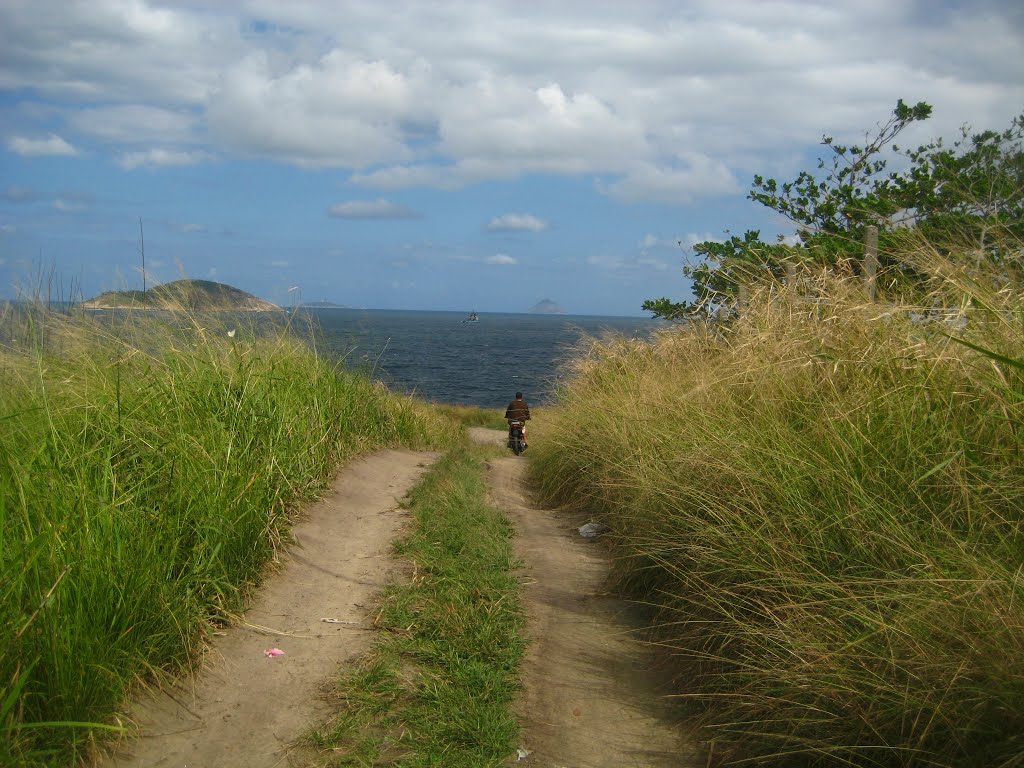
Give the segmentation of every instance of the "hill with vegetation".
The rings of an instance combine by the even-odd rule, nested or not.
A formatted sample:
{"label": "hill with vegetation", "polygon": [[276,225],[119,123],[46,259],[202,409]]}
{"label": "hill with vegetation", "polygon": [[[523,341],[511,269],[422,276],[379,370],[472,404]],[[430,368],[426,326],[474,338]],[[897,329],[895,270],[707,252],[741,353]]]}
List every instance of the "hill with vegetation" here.
{"label": "hill with vegetation", "polygon": [[280,307],[234,287],[221,283],[204,280],[183,279],[156,286],[146,291],[131,290],[106,292],[84,302],[83,306],[88,309],[187,309],[191,311],[280,311]]}

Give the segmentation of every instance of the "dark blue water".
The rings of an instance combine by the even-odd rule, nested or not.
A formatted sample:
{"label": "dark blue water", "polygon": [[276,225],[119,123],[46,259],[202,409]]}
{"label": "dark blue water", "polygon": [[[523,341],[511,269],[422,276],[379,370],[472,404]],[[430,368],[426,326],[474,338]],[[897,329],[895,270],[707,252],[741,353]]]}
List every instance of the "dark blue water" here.
{"label": "dark blue water", "polygon": [[523,391],[528,402],[540,404],[550,401],[563,363],[583,336],[601,336],[608,332],[645,337],[663,323],[645,318],[480,313],[478,323],[464,322],[464,313],[382,310],[306,309],[320,327],[319,351],[324,355],[344,360],[345,366],[369,371],[396,392],[411,393],[434,402],[475,405],[490,408],[504,407],[518,389]]}

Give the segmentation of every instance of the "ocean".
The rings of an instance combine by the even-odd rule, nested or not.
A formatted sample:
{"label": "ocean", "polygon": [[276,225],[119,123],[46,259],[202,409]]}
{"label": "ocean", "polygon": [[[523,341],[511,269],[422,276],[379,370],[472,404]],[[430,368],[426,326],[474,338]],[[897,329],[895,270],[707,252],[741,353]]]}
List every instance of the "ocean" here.
{"label": "ocean", "polygon": [[465,322],[467,314],[455,312],[309,308],[303,310],[319,329],[317,344],[320,354],[345,362],[344,366],[366,371],[396,392],[409,393],[433,402],[474,405],[486,408],[503,408],[518,389],[532,405],[551,402],[562,363],[571,355],[573,346],[583,337],[613,332],[631,337],[647,337],[665,322],[646,318],[586,316],[480,313],[478,322]]}
{"label": "ocean", "polygon": [[[290,327],[301,334],[309,325],[317,330],[311,335],[319,353],[352,369],[364,371],[396,392],[409,393],[433,402],[503,408],[519,390],[531,404],[551,403],[563,365],[583,337],[599,337],[609,332],[642,339],[666,325],[665,321],[639,317],[480,313],[478,322],[465,322],[467,314],[456,312],[345,309],[339,308],[302,308],[291,318]],[[28,343],[27,338],[19,341],[21,323],[17,312],[1,312],[0,317],[0,345]],[[255,313],[239,316],[240,323],[273,329],[288,318],[280,313]],[[97,310],[88,314],[98,321],[131,317],[131,311]],[[218,322],[225,323],[227,315],[218,315]]]}

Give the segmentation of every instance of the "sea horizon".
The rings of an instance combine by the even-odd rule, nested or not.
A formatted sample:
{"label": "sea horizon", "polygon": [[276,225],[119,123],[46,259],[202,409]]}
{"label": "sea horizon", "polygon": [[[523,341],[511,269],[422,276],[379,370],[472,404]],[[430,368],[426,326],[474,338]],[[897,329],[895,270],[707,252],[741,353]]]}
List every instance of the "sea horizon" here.
{"label": "sea horizon", "polygon": [[[546,312],[516,311],[404,308],[354,306],[327,302],[320,304],[313,302],[305,302],[295,305],[277,304],[281,310],[290,311],[297,309],[306,310],[330,310],[388,312],[422,312],[456,314],[465,316],[473,312],[482,315],[500,316],[505,315],[521,315],[537,317],[565,317],[638,319],[658,320],[647,314],[623,314],[588,312]],[[48,307],[63,308],[73,308],[93,299],[59,300],[53,299],[19,298],[0,298],[0,305],[32,305],[41,304]],[[135,306],[127,309],[142,311],[163,310],[159,307]],[[234,308],[219,310],[201,310],[206,311],[228,313],[239,310]],[[111,308],[97,308],[107,311]]]}
{"label": "sea horizon", "polygon": [[[363,372],[396,392],[413,395],[432,402],[502,408],[516,391],[523,391],[534,405],[551,403],[569,371],[568,363],[580,353],[582,339],[617,334],[632,338],[649,338],[657,329],[669,326],[663,319],[639,316],[477,311],[478,321],[467,322],[469,311],[428,309],[393,309],[301,306],[270,311],[222,310],[208,313],[229,321],[232,313],[242,317],[280,318],[312,343],[317,353],[347,369]],[[92,315],[167,312],[156,308],[82,309]],[[74,311],[79,302],[50,302],[44,305],[60,311]],[[1,300],[5,307],[30,306],[38,302]]]}
{"label": "sea horizon", "polygon": [[349,367],[365,371],[394,390],[436,402],[503,408],[517,390],[525,392],[528,401],[543,405],[553,401],[559,384],[567,374],[567,363],[578,354],[579,344],[585,338],[597,338],[609,333],[648,338],[657,329],[666,327],[666,322],[656,318],[607,315],[582,315],[477,311],[479,321],[465,322],[469,311],[443,310],[399,310],[303,307],[302,314],[314,318],[320,351]]}
{"label": "sea horizon", "polygon": [[[294,308],[306,310],[332,310],[382,312],[417,312],[447,314],[453,314],[465,317],[474,312],[481,316],[509,316],[552,317],[617,318],[632,320],[657,320],[648,314],[626,315],[589,312],[547,312],[513,311],[479,310],[423,309],[376,307],[359,307],[344,305],[319,305],[312,303],[301,303]],[[281,306],[282,309],[289,310],[292,306]]]}

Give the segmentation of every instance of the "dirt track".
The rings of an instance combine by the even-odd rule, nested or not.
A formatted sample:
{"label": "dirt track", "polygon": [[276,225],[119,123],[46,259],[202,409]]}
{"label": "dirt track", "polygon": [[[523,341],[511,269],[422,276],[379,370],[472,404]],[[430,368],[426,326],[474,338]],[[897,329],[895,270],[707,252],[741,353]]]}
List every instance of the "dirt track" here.
{"label": "dirt track", "polygon": [[[198,678],[142,699],[130,714],[141,728],[141,739],[128,741],[102,765],[106,768],[242,768],[274,768],[305,763],[300,755],[289,754],[290,742],[328,714],[320,692],[335,676],[340,666],[368,650],[372,637],[370,610],[375,596],[394,568],[388,553],[407,516],[397,505],[435,455],[394,450],[378,452],[343,469],[324,498],[311,506],[293,532],[297,542],[282,570],[268,579],[245,615],[245,622],[217,638]],[[264,651],[275,648],[285,651],[283,656],[266,657]]]}
{"label": "dirt track", "polygon": [[[406,517],[397,505],[435,455],[384,450],[351,465],[340,474],[325,498],[311,507],[294,531],[298,543],[283,569],[267,580],[241,624],[218,638],[198,677],[140,700],[130,714],[141,729],[141,738],[128,740],[101,765],[105,768],[200,768],[215,767],[280,768],[321,764],[312,756],[291,746],[294,739],[328,714],[321,693],[342,666],[368,649],[372,638],[370,609],[375,595],[395,568],[387,554]],[[524,690],[518,706],[527,756],[516,764],[541,768],[680,768],[704,764],[683,734],[671,723],[648,668],[645,650],[633,637],[629,605],[603,594],[602,585],[609,564],[601,543],[581,538],[575,528],[579,524],[551,511],[531,507],[522,491],[526,458],[508,455],[489,463],[490,501],[508,512],[518,531],[517,550],[524,563],[525,598],[530,644],[524,666]],[[503,444],[504,433],[476,428],[470,432],[477,442]],[[285,652],[274,658],[263,655],[271,647]]]}
{"label": "dirt track", "polygon": [[[492,461],[489,466],[489,485],[493,503],[507,512],[517,528],[517,553],[524,563],[525,596],[530,644],[524,664],[524,690],[519,706],[524,748],[531,753],[521,764],[545,768],[676,768],[704,765],[692,741],[673,723],[650,668],[647,652],[631,633],[639,625],[630,605],[606,594],[603,587],[610,562],[601,542],[582,538],[576,529],[584,521],[532,506],[524,489],[526,458],[510,456]],[[474,440],[503,443],[505,433],[473,430]]]}

